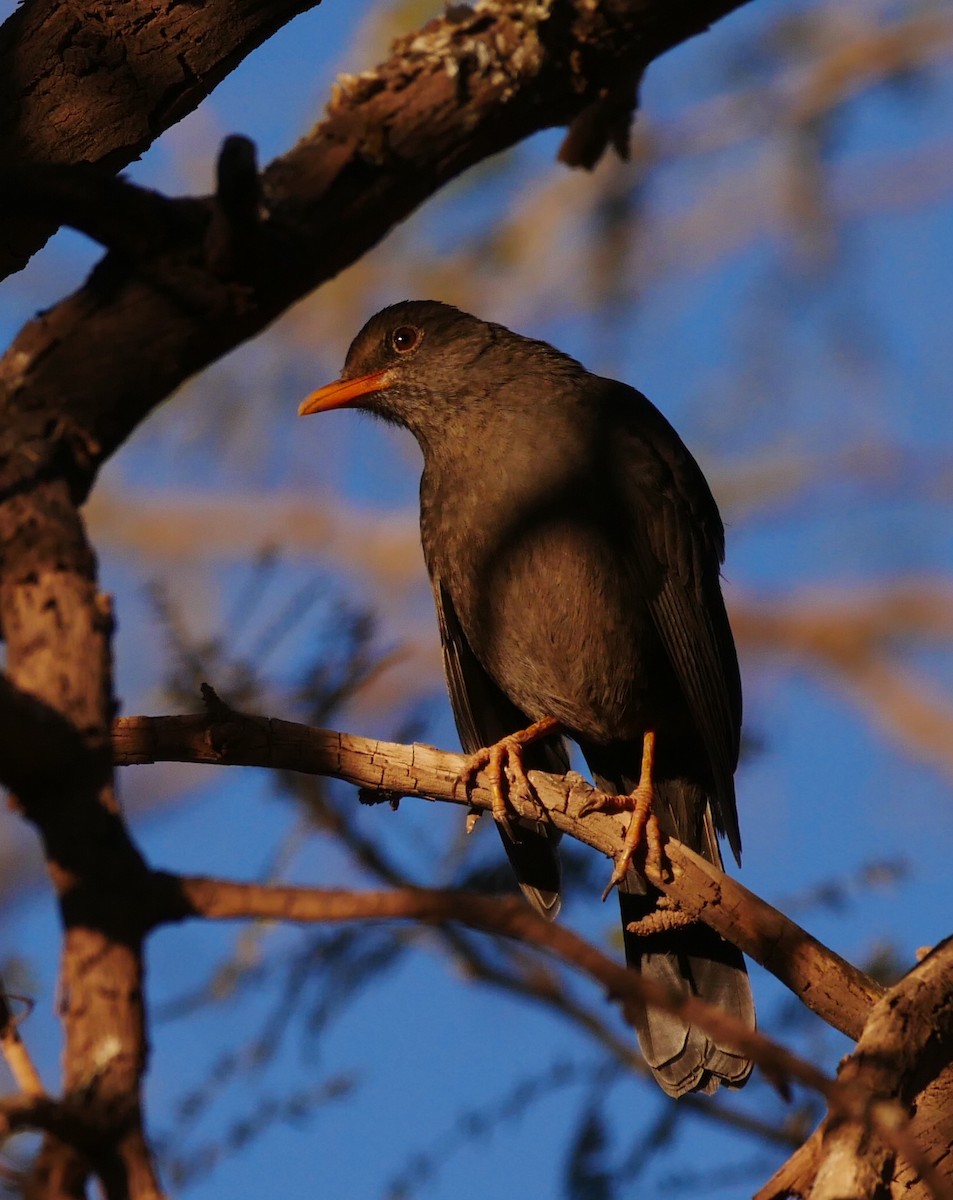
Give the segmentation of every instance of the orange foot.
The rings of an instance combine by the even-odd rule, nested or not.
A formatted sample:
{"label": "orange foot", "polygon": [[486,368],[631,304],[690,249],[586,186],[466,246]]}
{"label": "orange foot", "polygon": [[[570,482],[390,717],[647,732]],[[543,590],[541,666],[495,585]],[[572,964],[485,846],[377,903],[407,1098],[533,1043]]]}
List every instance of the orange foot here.
{"label": "orange foot", "polygon": [[524,729],[507,736],[490,746],[481,749],[470,755],[460,777],[468,789],[472,786],[477,773],[487,767],[493,800],[491,814],[512,842],[517,840],[512,829],[506,800],[508,789],[506,771],[507,767],[519,783],[532,793],[522,760],[522,747],[560,730],[559,723],[555,718],[545,718]]}
{"label": "orange foot", "polygon": [[622,849],[615,859],[613,872],[602,896],[603,902],[614,887],[624,879],[637,849],[644,843],[646,851],[646,861],[661,869],[662,860],[661,833],[658,820],[653,810],[655,794],[652,773],[654,761],[655,733],[649,730],[643,737],[643,752],[639,784],[629,795],[611,795],[597,790],[579,811],[581,816],[596,811],[615,813],[628,812],[632,814]]}

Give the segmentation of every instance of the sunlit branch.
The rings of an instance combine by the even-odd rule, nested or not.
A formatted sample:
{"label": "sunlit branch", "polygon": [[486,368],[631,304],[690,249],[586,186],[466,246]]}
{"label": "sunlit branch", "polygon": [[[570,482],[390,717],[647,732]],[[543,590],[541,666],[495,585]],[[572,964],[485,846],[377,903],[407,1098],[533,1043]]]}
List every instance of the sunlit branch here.
{"label": "sunlit branch", "polygon": [[[115,762],[125,765],[171,760],[271,767],[337,777],[387,797],[410,795],[456,803],[484,812],[492,807],[492,795],[483,772],[469,793],[460,781],[463,757],[420,745],[404,746],[272,719],[232,713],[227,720],[211,721],[206,715],[121,718],[114,726]],[[857,1039],[882,989],[787,918],[678,842],[665,843],[672,876],[665,879],[650,871],[650,878],[680,909],[704,921],[771,971],[829,1024]],[[618,851],[625,828],[624,820],[596,813],[579,820],[578,812],[592,791],[587,782],[572,773],[564,778],[533,772],[531,777],[537,798],[511,793],[511,803],[518,814],[538,818],[541,806],[556,827],[611,857]]]}
{"label": "sunlit branch", "polygon": [[[904,1195],[923,1195],[918,1179],[931,1197],[951,1197],[945,1161],[949,1112],[950,1061],[953,1048],[953,939],[948,939],[929,954],[876,1005],[854,1052],[842,1062],[837,1080],[853,1092],[853,1104],[845,1111],[830,1113],[821,1126],[758,1192],[755,1200],[778,1200],[791,1194],[810,1195],[815,1200],[877,1194],[882,1179],[892,1179]],[[894,1164],[891,1156],[901,1155],[908,1165]],[[905,1115],[913,1106],[913,1118],[908,1126]]]}

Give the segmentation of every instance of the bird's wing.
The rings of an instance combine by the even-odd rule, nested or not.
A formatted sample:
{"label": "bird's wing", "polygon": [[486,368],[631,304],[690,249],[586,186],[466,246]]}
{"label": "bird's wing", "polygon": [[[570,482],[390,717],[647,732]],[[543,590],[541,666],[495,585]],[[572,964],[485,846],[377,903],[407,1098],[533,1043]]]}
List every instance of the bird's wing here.
{"label": "bird's wing", "polygon": [[724,556],[724,531],[718,509],[701,469],[665,418],[643,396],[625,388],[623,434],[619,441],[621,485],[626,492],[628,514],[635,517],[633,561],[641,594],[646,597],[652,620],[673,668],[709,764],[713,790],[711,798],[715,824],[739,859],[741,846],[735,805],[733,777],[738,758],[742,706],[740,677],[734,643],[720,588],[720,566]]}
{"label": "bird's wing", "polygon": [[[530,725],[533,721],[508,698],[479,663],[461,627],[450,596],[437,574],[431,574],[450,700],[462,746],[467,753],[472,753]],[[504,835],[502,840],[521,887],[530,902],[546,917],[553,918],[558,914],[560,873],[557,848],[560,833],[548,824],[527,824],[520,822],[518,828],[518,841],[512,841]],[[562,775],[569,770],[568,750],[562,738],[550,737],[524,748],[522,756],[525,767]]]}
{"label": "bird's wing", "polygon": [[[467,753],[472,753],[532,724],[533,719],[512,702],[484,669],[473,652],[459,622],[450,596],[439,577],[433,576],[433,587],[446,676],[452,709],[462,746]],[[548,738],[544,741],[526,747],[522,755],[530,768],[562,774],[569,770],[568,753],[562,738]]]}

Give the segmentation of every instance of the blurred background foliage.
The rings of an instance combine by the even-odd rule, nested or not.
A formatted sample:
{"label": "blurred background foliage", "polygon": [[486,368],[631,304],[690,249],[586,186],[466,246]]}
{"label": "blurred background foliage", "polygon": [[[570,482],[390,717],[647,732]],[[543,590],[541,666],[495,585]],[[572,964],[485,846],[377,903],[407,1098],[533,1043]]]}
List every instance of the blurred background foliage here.
{"label": "blurred background foliage", "polygon": [[[747,718],[738,800],[746,849],[744,882],[855,962],[888,981],[911,964],[916,948],[948,933],[948,866],[953,848],[953,538],[950,275],[953,252],[953,12],[939,0],[758,0],[649,68],[627,163],[608,155],[590,175],[555,162],[563,131],[552,130],[481,166],[434,198],[362,261],[180,391],[108,465],[86,508],[106,587],[116,595],[120,692],[125,713],[196,710],[203,680],[235,707],[374,735],[456,747],[416,528],[417,451],[410,438],[348,412],[298,424],[296,402],[339,372],[350,338],[377,307],[404,297],[436,297],[558,344],[594,369],[640,386],[675,423],[706,469],[729,527],[726,587],[743,662]],[[758,1078],[742,1094],[674,1106],[641,1077],[631,1035],[597,993],[526,950],[461,931],[389,926],[298,931],[262,924],[238,930],[200,926],[160,933],[151,952],[155,1052],[149,1102],[171,1190],[194,1197],[280,1193],[399,1197],[536,1195],[605,1200],[661,1189],[672,1196],[748,1196],[804,1137],[820,1114],[809,1096],[786,1105]],[[151,861],[180,871],[353,887],[407,882],[509,889],[496,837],[483,828],[467,839],[459,812],[406,799],[397,813],[357,805],[353,790],[317,778],[166,765],[124,772],[123,797]],[[166,193],[207,192],[220,138],[233,130],[254,137],[266,162],[317,120],[335,72],[364,70],[386,55],[389,42],[440,10],[430,3],[327,2],[281,31],[127,174]],[[0,956],[16,987],[38,1002],[22,1033],[42,1066],[55,1061],[54,915],[27,832],[7,818],[0,847]],[[97,252],[66,232],[0,290],[3,333],[81,282]],[[761,1026],[832,1071],[846,1044],[756,968]],[[567,921],[601,944],[615,943],[615,912],[598,904],[607,865],[579,847],[567,851]],[[15,1193],[26,1141],[4,1160],[0,1185]]]}

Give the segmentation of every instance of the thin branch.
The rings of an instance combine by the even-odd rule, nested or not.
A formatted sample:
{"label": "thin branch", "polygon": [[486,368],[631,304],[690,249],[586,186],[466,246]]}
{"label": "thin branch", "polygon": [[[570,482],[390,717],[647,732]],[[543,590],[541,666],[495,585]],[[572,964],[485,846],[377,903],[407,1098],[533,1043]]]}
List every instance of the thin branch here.
{"label": "thin branch", "polygon": [[31,1099],[43,1096],[45,1091],[42,1081],[30,1055],[19,1034],[18,1023],[10,1007],[10,1000],[0,980],[0,1049],[14,1079],[25,1097]]}
{"label": "thin branch", "polygon": [[[851,1121],[867,1134],[875,1133],[909,1164],[927,1184],[935,1200],[949,1200],[953,1194],[912,1139],[904,1107],[871,1093],[869,1080],[845,1067],[837,1082],[762,1033],[750,1029],[721,1010],[693,996],[678,995],[609,958],[564,926],[546,921],[519,899],[499,899],[453,891],[409,888],[378,892],[357,892],[235,883],[228,880],[153,874],[152,900],[156,923],[199,916],[211,919],[259,918],[311,923],[348,920],[413,920],[439,924],[454,922],[541,948],[604,986],[609,999],[619,1003],[631,1023],[633,1006],[649,1004],[691,1021],[723,1044],[729,1044],[755,1062],[775,1085],[785,1090],[789,1082],[797,1082],[823,1095],[828,1103],[832,1129]],[[912,1088],[911,1075],[918,1064],[916,1052],[895,1058],[906,1072],[901,1083]],[[948,967],[934,973],[934,983],[946,984],[945,1011],[953,1017]],[[902,1013],[900,1020],[926,1016],[916,1000],[911,1011]],[[892,992],[878,1008],[889,1014],[897,1002]],[[876,1053],[868,1062],[875,1072],[879,1066]]]}
{"label": "thin branch", "polygon": [[793,1080],[825,1094],[835,1084],[815,1067],[696,996],[677,995],[644,976],[607,957],[564,925],[547,922],[518,898],[502,899],[447,890],[407,888],[372,892],[361,892],[240,883],[216,879],[155,874],[152,895],[156,924],[198,916],[213,919],[257,918],[311,923],[350,920],[383,920],[404,919],[442,924],[451,921],[541,948],[602,984],[611,1000],[619,1002],[631,1023],[630,1006],[648,1004],[679,1015],[704,1029],[709,1035],[751,1057],[773,1081],[781,1085]]}
{"label": "thin branch", "polygon": [[[279,768],[335,777],[389,796],[407,795],[459,804],[485,812],[492,807],[492,794],[482,772],[469,792],[460,780],[464,757],[421,745],[404,746],[274,719],[237,715],[221,724],[201,715],[121,718],[114,725],[114,755],[118,766],[170,760]],[[671,878],[649,873],[653,883],[674,900],[681,909],[706,922],[773,973],[830,1025],[857,1039],[883,989],[784,916],[677,841],[665,843]],[[536,799],[511,791],[511,804],[519,815],[539,819],[541,808],[556,827],[609,856],[617,854],[625,827],[624,819],[595,813],[581,820],[577,814],[592,790],[580,776],[571,773],[564,778],[531,772]]]}

